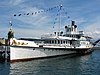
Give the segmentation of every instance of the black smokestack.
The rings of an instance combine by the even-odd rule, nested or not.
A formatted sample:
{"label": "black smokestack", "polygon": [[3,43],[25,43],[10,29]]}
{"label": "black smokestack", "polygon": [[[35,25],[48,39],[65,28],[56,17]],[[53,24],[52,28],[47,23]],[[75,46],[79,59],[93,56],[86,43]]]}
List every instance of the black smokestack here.
{"label": "black smokestack", "polygon": [[75,21],[72,21],[72,25],[75,25]]}

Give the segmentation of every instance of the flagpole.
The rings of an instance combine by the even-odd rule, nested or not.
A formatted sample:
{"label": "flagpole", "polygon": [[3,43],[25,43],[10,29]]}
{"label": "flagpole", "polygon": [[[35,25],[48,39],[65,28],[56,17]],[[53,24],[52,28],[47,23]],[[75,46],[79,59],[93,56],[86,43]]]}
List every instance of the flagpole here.
{"label": "flagpole", "polygon": [[10,26],[10,30],[12,31],[12,17],[11,17],[9,22]]}
{"label": "flagpole", "polygon": [[62,3],[59,8],[59,21],[58,32],[58,36],[60,34],[60,30],[61,22],[61,13]]}

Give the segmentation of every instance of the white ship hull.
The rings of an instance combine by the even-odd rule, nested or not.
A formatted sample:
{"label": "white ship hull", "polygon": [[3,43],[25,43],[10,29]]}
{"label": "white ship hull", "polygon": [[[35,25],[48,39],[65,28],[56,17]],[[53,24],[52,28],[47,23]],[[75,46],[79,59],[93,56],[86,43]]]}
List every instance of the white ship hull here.
{"label": "white ship hull", "polygon": [[35,48],[29,47],[31,48],[27,47],[29,48],[24,47],[26,48],[22,47],[10,47],[10,60],[11,62],[16,61],[25,60],[39,58],[49,57],[58,56],[70,54],[76,53],[76,51],[65,50],[55,49],[51,49],[39,48]]}

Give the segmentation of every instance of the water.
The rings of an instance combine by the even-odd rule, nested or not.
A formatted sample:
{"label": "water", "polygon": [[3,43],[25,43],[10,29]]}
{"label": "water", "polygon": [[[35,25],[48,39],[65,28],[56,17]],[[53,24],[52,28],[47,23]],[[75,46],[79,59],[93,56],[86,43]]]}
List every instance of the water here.
{"label": "water", "polygon": [[34,60],[25,62],[20,62],[10,63],[4,62],[6,63],[0,63],[0,75],[100,75],[100,50],[95,50],[92,54],[83,56],[64,56],[55,58],[43,59]]}

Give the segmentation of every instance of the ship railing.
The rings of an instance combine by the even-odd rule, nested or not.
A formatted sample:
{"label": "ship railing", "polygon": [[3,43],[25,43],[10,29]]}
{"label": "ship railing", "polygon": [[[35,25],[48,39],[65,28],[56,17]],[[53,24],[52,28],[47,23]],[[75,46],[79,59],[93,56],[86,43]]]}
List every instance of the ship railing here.
{"label": "ship railing", "polygon": [[63,47],[67,48],[65,47],[70,47],[70,45],[68,44],[45,44],[42,46],[54,46]]}
{"label": "ship railing", "polygon": [[77,32],[67,32],[67,34],[81,34],[81,35],[85,33],[83,31],[79,31]]}
{"label": "ship railing", "polygon": [[53,37],[56,35],[53,34],[49,34],[45,35],[42,35],[41,38]]}

